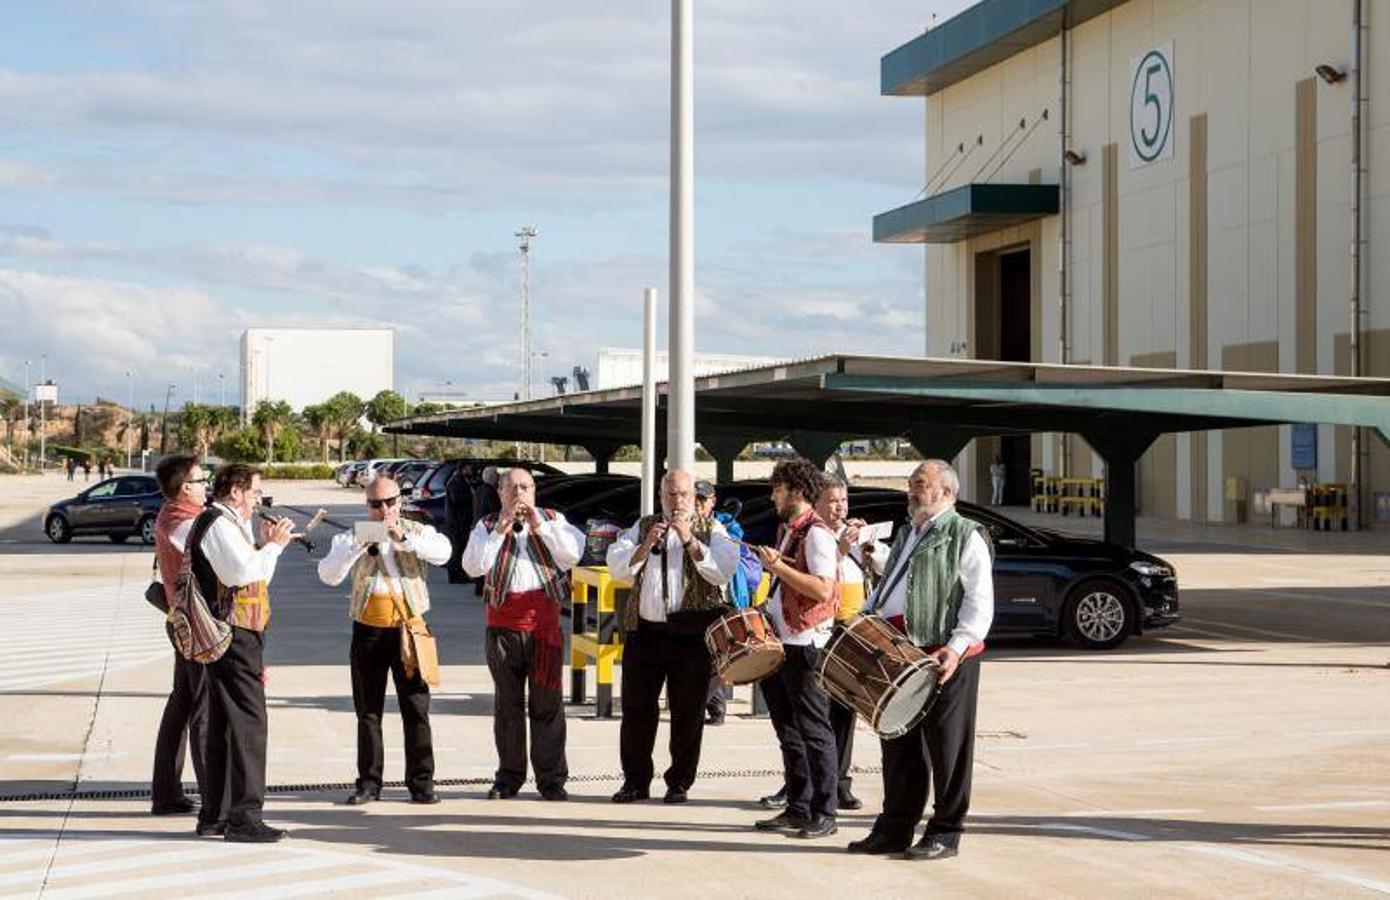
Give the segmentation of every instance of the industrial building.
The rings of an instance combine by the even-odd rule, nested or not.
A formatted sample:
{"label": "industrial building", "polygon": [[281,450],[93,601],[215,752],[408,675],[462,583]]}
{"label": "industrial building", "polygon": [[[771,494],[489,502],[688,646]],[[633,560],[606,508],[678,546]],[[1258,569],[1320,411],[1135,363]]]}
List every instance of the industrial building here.
{"label": "industrial building", "polygon": [[[926,147],[922,185],[903,185],[907,198],[921,187],[920,199],[874,217],[875,241],[924,244],[927,357],[1323,375],[1390,376],[1390,254],[1373,250],[1390,240],[1390,67],[1373,63],[1390,57],[1389,7],[1356,0],[986,0],[889,52],[881,61],[881,94],[916,99]],[[1390,449],[1374,432],[1341,426],[1283,426],[1167,434],[1150,446],[1139,464],[1140,507],[1145,514],[1198,521],[1235,521],[1253,492],[1304,481],[1359,483],[1365,519],[1390,489]],[[1015,491],[1025,491],[1032,467],[1054,474],[1101,475],[1102,461],[1091,446],[1074,436],[977,437],[961,459],[973,496],[986,496],[987,463],[1002,456]]]}
{"label": "industrial building", "polygon": [[309,405],[321,403],[339,391],[349,391],[366,400],[394,385],[394,332],[389,329],[257,328],[249,328],[243,334],[240,341],[241,393],[243,416],[249,416],[261,400],[284,400],[297,411]]}

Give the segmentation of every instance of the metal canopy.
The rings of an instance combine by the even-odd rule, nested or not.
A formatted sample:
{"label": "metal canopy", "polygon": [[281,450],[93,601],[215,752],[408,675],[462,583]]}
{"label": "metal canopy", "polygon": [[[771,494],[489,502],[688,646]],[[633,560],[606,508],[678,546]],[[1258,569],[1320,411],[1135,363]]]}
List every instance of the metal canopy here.
{"label": "metal canopy", "polygon": [[885,55],[881,61],[881,94],[899,96],[928,96],[997,64],[1017,53],[1041,43],[1058,34],[1065,24],[1074,27],[1121,4],[1127,0],[984,0]]}
{"label": "metal canopy", "polygon": [[972,183],[955,188],[875,216],[873,224],[873,240],[882,243],[953,243],[1059,213],[1059,187],[1054,184],[1004,184]]}
{"label": "metal canopy", "polygon": [[[964,360],[835,355],[697,378],[697,436],[719,463],[721,480],[731,479],[733,458],[748,442],[787,439],[804,455],[822,462],[844,439],[906,436],[923,454],[952,459],[973,437],[1042,432],[1074,433],[1083,436],[1107,462],[1106,538],[1131,545],[1134,537],[1134,465],[1153,440],[1166,433],[1304,422],[1370,427],[1390,442],[1390,379],[1080,366]],[[479,408],[455,410],[399,421],[384,428],[391,433],[500,439],[586,446],[603,467],[619,447],[640,442],[640,387],[634,386]],[[660,384],[660,406],[664,412],[666,384]]]}

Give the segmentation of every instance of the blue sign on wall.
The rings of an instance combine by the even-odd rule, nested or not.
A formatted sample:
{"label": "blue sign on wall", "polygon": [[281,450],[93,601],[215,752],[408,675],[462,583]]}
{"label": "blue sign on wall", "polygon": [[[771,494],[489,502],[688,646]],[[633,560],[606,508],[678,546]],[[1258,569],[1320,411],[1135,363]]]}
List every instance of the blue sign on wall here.
{"label": "blue sign on wall", "polygon": [[1298,470],[1309,470],[1316,469],[1318,464],[1318,429],[1316,424],[1301,423],[1292,425],[1291,454],[1291,468]]}

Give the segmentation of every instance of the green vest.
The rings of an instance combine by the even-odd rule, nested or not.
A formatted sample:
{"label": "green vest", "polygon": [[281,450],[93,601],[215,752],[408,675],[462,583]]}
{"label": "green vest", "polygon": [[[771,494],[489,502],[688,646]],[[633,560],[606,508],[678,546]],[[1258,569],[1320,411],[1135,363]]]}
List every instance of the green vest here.
{"label": "green vest", "polygon": [[[959,561],[970,535],[978,530],[993,554],[987,531],[977,523],[962,516],[953,507],[940,514],[927,534],[916,544],[908,561],[904,614],[906,633],[917,646],[939,646],[947,643],[956,625],[964,591],[959,575]],[[892,573],[912,533],[911,527],[900,529],[891,549],[885,572]]]}
{"label": "green vest", "polygon": [[[724,587],[708,583],[698,572],[694,561],[687,555],[683,554],[681,602],[677,612],[696,612],[713,610],[725,605]],[[638,630],[640,601],[643,580],[653,563],[664,565],[662,556],[650,557],[634,577],[628,600],[624,605],[621,625],[624,632],[632,632]],[[714,523],[714,519],[703,519],[696,517],[692,523],[692,537],[709,547]],[[637,542],[640,546],[658,519],[655,515],[640,519]],[[659,570],[653,577],[660,578]]]}

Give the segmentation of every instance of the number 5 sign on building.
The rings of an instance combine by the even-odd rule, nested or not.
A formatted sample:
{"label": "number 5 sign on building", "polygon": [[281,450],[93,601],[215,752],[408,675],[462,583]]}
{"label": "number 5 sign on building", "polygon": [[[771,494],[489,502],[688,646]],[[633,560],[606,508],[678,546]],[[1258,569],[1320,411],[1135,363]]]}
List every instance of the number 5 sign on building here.
{"label": "number 5 sign on building", "polygon": [[1173,105],[1174,99],[1173,42],[1150,49],[1131,60],[1129,88],[1129,157],[1131,170],[1159,160],[1171,158],[1173,154]]}

